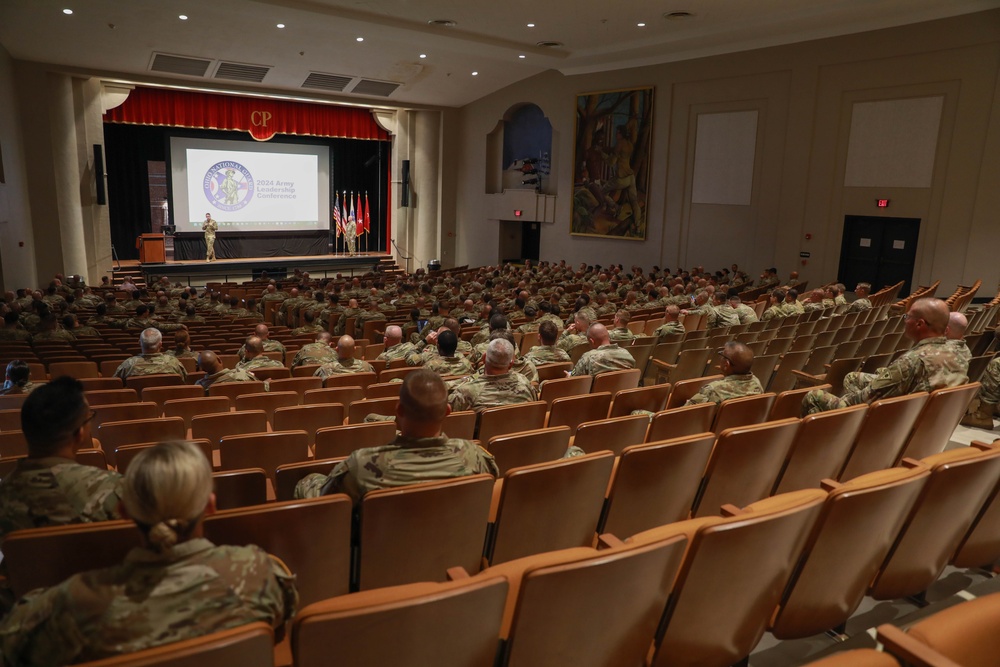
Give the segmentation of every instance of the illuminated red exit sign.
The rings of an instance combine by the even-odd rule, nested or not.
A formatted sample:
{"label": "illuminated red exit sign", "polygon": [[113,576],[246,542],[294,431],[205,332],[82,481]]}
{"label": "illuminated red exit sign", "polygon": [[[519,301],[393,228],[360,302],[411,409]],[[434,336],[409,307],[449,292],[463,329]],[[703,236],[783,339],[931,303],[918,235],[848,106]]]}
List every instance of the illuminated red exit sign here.
{"label": "illuminated red exit sign", "polygon": [[877,199],[876,202],[878,208],[887,208],[889,205],[890,200],[888,199]]}

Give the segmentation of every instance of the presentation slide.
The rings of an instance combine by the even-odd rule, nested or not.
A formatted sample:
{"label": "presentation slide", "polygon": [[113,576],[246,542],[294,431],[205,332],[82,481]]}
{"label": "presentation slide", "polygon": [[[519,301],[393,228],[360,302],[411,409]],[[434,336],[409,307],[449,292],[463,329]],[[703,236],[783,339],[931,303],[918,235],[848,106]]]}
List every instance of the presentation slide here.
{"label": "presentation slide", "polygon": [[300,144],[279,144],[170,137],[170,169],[174,209],[172,217],[179,232],[200,232],[208,212],[217,223],[219,232],[272,232],[314,230],[328,230],[330,226],[329,165],[329,150],[327,146]]}

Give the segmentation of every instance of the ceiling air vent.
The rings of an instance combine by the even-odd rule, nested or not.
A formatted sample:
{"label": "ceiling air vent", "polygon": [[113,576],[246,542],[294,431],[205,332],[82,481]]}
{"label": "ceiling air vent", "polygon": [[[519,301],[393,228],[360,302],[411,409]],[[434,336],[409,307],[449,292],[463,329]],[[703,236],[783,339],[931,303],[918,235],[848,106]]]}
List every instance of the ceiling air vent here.
{"label": "ceiling air vent", "polygon": [[271,67],[267,66],[253,65],[228,62],[221,62],[213,78],[248,82],[261,83]]}
{"label": "ceiling air vent", "polygon": [[201,77],[205,76],[212,61],[210,60],[188,57],[154,53],[149,67],[150,71],[177,74],[189,76]]}
{"label": "ceiling air vent", "polygon": [[349,92],[356,94],[369,95],[376,96],[387,97],[393,93],[402,84],[391,82],[386,82],[362,79]]}
{"label": "ceiling air vent", "polygon": [[311,72],[300,87],[325,90],[336,92],[342,92],[353,79],[355,77],[349,76],[319,73],[315,72]]}

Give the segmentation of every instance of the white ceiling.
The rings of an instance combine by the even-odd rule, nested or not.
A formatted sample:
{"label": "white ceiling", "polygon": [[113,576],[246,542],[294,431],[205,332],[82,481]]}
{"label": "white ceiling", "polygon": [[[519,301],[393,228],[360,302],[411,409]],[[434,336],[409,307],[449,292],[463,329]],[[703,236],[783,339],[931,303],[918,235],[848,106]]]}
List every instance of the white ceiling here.
{"label": "white ceiling", "polygon": [[[653,64],[895,26],[1000,7],[1000,0],[619,0],[227,0],[0,0],[0,42],[15,59],[46,63],[131,81],[172,82],[198,87],[278,92],[310,98],[350,100],[395,106],[417,105],[460,106],[550,68],[573,74]],[[301,88],[310,71],[403,84],[387,97],[352,95],[353,81],[341,95]],[[154,52],[212,60],[205,77],[197,77],[149,72]],[[212,78],[220,61],[270,67],[261,83],[235,83]],[[667,20],[663,15],[682,10],[695,15],[685,20]],[[456,21],[454,28],[428,25],[438,18]],[[540,40],[563,43],[559,48],[538,47]]]}

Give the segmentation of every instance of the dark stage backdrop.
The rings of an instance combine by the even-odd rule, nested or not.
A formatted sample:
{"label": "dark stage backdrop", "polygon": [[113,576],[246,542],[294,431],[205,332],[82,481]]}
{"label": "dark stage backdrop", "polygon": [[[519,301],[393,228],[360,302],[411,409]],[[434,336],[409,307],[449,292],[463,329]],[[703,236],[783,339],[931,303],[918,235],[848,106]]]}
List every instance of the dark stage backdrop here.
{"label": "dark stage backdrop", "polygon": [[[167,127],[104,123],[111,240],[120,259],[139,259],[135,241],[139,234],[152,232],[148,166],[149,161],[167,162],[169,151],[168,140],[169,136],[180,136],[255,142],[245,132],[205,131]],[[275,135],[274,140],[284,143],[304,143],[330,146],[331,197],[344,191],[357,193],[368,193],[371,219],[371,234],[358,236],[358,251],[385,251],[388,246],[386,215],[389,198],[389,167],[391,156],[391,142],[370,140]],[[327,241],[332,242],[336,253],[346,251],[343,237],[337,238],[332,228],[327,237],[318,242],[314,234],[305,239],[302,234],[276,235],[266,239],[250,235],[244,238],[218,234],[216,250],[220,258],[224,249],[229,257],[321,254],[327,251]],[[194,259],[204,256],[204,243],[199,238],[200,250],[193,249],[193,241],[179,237],[175,241],[175,259]],[[332,227],[333,200],[327,209],[327,219]]]}

